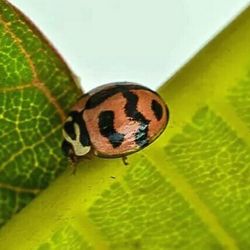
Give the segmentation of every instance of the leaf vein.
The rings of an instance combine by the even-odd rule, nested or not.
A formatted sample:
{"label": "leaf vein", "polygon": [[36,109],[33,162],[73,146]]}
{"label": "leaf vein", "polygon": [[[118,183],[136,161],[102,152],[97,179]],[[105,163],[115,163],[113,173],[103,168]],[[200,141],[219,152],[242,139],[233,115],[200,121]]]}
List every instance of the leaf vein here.
{"label": "leaf vein", "polygon": [[27,88],[31,88],[35,86],[32,84],[25,84],[18,86],[6,87],[0,88],[0,92],[12,92],[25,89]]}
{"label": "leaf vein", "polygon": [[17,193],[29,193],[36,194],[40,192],[42,190],[40,189],[35,189],[14,186],[9,184],[4,183],[0,183],[0,188],[5,189],[16,192]]}
{"label": "leaf vein", "polygon": [[39,140],[35,143],[30,146],[26,147],[28,146],[22,148],[14,154],[12,154],[10,158],[5,162],[2,165],[0,169],[0,174],[3,171],[10,162],[14,161],[15,158],[20,155],[26,150],[28,149],[32,149],[38,145],[44,142],[46,139],[47,138],[57,131],[59,129],[61,129],[61,125],[58,125],[58,126],[51,130],[48,134],[44,136]]}

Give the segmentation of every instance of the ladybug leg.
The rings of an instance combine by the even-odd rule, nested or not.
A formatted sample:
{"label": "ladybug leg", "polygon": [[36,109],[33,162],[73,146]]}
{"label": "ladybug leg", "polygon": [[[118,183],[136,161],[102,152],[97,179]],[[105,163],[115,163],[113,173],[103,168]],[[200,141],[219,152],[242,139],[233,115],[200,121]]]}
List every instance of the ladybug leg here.
{"label": "ladybug leg", "polygon": [[70,166],[72,170],[72,174],[75,175],[77,168],[77,162],[78,160],[76,156],[74,155],[70,155],[69,159],[70,163]]}
{"label": "ladybug leg", "polygon": [[78,158],[74,153],[72,149],[70,152],[69,150],[69,155],[68,159],[70,163],[70,167],[72,168],[72,174],[75,174],[77,169],[77,166]]}
{"label": "ladybug leg", "polygon": [[76,173],[77,168],[77,164],[75,162],[71,162],[72,175],[75,175]]}
{"label": "ladybug leg", "polygon": [[72,150],[72,152],[69,156],[70,165],[72,169],[72,173],[74,176],[78,167],[77,168],[77,164],[79,161],[80,160],[85,159],[83,160],[87,159],[85,160],[90,160],[94,157],[93,156],[92,154],[87,154],[83,156],[79,156],[81,157],[75,155],[73,152]]}
{"label": "ladybug leg", "polygon": [[122,156],[122,160],[124,165],[126,166],[129,165],[129,164],[127,160],[128,159],[127,156]]}

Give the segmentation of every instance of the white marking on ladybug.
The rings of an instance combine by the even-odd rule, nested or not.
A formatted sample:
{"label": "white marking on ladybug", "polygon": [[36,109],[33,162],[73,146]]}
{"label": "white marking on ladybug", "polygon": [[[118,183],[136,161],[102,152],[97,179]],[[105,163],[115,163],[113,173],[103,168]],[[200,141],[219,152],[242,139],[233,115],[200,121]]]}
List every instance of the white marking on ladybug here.
{"label": "white marking on ladybug", "polygon": [[[68,142],[73,146],[74,152],[77,156],[83,156],[87,154],[90,151],[91,147],[89,146],[83,146],[80,142],[80,129],[78,124],[74,123],[74,127],[76,135],[76,140],[72,140],[70,136],[68,135],[64,129],[63,130],[63,136],[67,142]],[[72,117],[71,119],[67,119],[68,121],[72,121]]]}

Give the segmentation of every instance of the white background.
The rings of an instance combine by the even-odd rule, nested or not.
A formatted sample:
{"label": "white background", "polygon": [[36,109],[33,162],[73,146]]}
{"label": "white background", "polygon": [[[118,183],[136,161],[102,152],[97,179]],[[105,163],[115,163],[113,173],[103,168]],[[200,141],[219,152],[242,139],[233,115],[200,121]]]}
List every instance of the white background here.
{"label": "white background", "polygon": [[154,89],[167,79],[218,32],[227,24],[245,7],[250,4],[250,0],[119,0],[27,0],[9,0],[30,17],[35,23],[46,35],[62,55],[75,73],[80,77],[85,91],[104,83],[118,81],[131,81],[141,83]]}

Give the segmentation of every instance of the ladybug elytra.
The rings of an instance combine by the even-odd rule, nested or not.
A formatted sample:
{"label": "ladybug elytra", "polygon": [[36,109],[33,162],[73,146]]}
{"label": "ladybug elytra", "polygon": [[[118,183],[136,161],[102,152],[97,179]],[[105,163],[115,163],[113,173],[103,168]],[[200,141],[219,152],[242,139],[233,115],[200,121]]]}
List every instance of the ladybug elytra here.
{"label": "ladybug elytra", "polygon": [[64,140],[62,144],[62,148],[65,153],[73,162],[91,152],[98,157],[113,158],[124,157],[145,147],[155,140],[164,130],[169,120],[169,114],[167,106],[159,95],[155,92],[144,86],[133,83],[125,82],[108,84],[96,88],[81,97],[73,107],[67,119],[64,124],[63,131]]}

